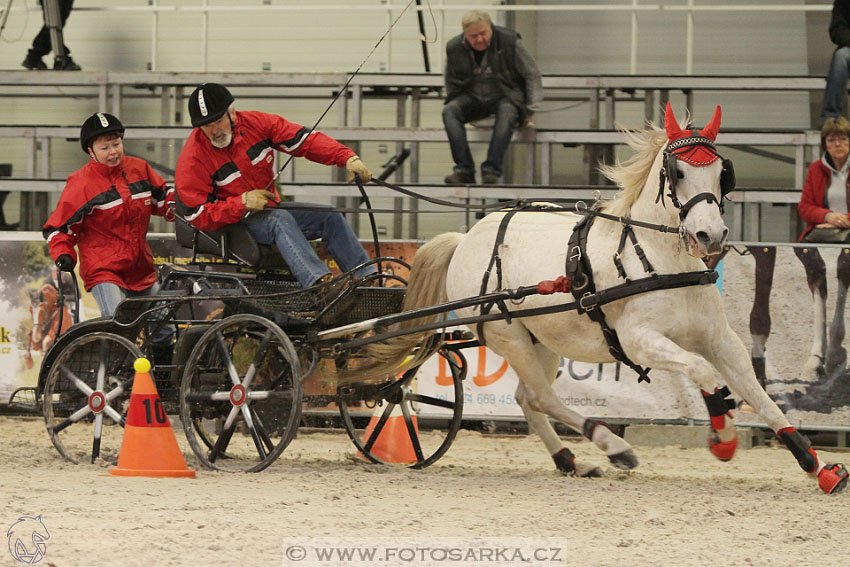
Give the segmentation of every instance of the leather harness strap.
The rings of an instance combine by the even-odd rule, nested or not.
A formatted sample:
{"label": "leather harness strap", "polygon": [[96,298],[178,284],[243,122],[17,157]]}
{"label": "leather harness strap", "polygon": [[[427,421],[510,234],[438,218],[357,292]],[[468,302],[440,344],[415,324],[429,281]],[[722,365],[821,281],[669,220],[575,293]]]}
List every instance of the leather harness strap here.
{"label": "leather harness strap", "polygon": [[[515,207],[506,213],[501,220],[496,236],[489,264],[483,276],[479,294],[480,297],[486,294],[491,272],[494,266],[496,267],[496,283],[495,290],[502,290],[502,276],[501,259],[499,254],[499,250],[504,241],[508,225],[513,216],[523,208],[521,207]],[[504,316],[505,321],[510,324],[511,320],[511,315],[504,300],[502,299],[481,305],[481,314],[486,315],[491,311],[494,305],[498,305],[501,312]],[[483,321],[476,325],[478,339],[482,345],[486,344],[484,333],[484,326]]]}

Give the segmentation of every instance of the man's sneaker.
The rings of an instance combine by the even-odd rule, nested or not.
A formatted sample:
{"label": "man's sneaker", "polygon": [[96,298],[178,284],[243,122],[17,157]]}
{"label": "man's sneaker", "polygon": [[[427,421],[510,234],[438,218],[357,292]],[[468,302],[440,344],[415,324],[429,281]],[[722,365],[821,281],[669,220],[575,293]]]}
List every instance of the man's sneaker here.
{"label": "man's sneaker", "polygon": [[444,183],[452,185],[456,185],[475,184],[475,178],[474,174],[456,172],[444,178]]}
{"label": "man's sneaker", "polygon": [[23,67],[30,70],[47,70],[47,65],[43,62],[42,57],[36,55],[30,50],[25,58],[22,63]]}
{"label": "man's sneaker", "polygon": [[76,71],[80,71],[81,67],[73,61],[73,60],[70,56],[67,56],[63,59],[57,57],[54,62],[53,70]]}
{"label": "man's sneaker", "polygon": [[482,184],[487,185],[494,185],[499,183],[499,176],[493,173],[487,172],[482,172]]}

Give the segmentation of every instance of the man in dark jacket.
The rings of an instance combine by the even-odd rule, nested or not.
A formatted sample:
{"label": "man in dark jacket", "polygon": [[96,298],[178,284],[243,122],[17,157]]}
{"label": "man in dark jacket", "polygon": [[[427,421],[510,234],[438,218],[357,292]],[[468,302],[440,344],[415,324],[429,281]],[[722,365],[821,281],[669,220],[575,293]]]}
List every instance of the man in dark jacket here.
{"label": "man in dark jacket", "polygon": [[829,31],[830,38],[837,47],[833,54],[827,79],[820,118],[822,124],[827,118],[843,116],[847,92],[848,77],[850,76],[850,0],[835,0],[833,7]]}
{"label": "man in dark jacket", "polygon": [[475,167],[466,137],[465,124],[495,114],[495,122],[486,160],[481,166],[483,184],[496,184],[501,176],[504,154],[517,125],[527,126],[542,97],[541,75],[534,60],[522,43],[519,34],[508,29],[493,25],[487,13],[475,10],[465,14],[462,19],[463,33],[450,40],[446,47],[446,67],[445,71],[446,101],[442,115],[455,164],[453,173],[445,178],[447,184],[464,184],[475,183]]}

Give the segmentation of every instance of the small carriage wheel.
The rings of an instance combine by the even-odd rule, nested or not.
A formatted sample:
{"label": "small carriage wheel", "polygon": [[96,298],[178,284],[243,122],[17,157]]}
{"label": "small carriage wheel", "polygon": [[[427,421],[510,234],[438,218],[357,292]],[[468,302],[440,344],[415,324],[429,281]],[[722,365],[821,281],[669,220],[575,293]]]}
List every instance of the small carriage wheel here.
{"label": "small carriage wheel", "polygon": [[[357,430],[354,425],[350,409],[343,395],[338,403],[340,412],[346,431],[358,450],[358,455],[374,463],[384,464],[383,460],[372,451],[386,421],[396,408],[400,407],[406,427],[406,439],[410,441],[417,462],[410,464],[410,468],[423,468],[432,464],[445,454],[453,442],[460,427],[463,415],[463,384],[467,371],[467,362],[462,353],[448,345],[444,345],[437,352],[445,361],[451,372],[452,383],[445,400],[416,393],[411,386],[420,367],[408,369],[399,379],[381,387],[378,393],[370,399],[381,399],[381,416],[367,437],[362,430]],[[418,424],[414,422],[414,418],[436,408],[452,411],[446,429],[426,432],[420,435],[417,430]]]}
{"label": "small carriage wheel", "polygon": [[106,332],[96,332],[74,339],[62,350],[51,367],[45,381],[43,400],[43,411],[47,430],[55,447],[64,458],[75,463],[86,461],[93,463],[99,457],[114,463],[117,459],[123,437],[124,420],[128,409],[134,373],[133,362],[143,354],[134,343],[124,337]]}
{"label": "small carriage wheel", "polygon": [[186,364],[180,387],[180,413],[187,440],[201,463],[208,468],[231,472],[257,472],[267,467],[278,458],[292,440],[299,424],[302,406],[300,364],[292,343],[280,327],[266,318],[249,314],[238,314],[226,318],[212,325],[200,338],[192,351]]}

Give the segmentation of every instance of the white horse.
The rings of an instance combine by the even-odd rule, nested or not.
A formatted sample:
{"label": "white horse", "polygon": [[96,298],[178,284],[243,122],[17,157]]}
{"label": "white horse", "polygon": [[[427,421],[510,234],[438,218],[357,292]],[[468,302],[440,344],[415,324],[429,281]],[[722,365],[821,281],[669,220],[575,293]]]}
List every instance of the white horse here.
{"label": "white horse", "polygon": [[[722,461],[733,457],[737,443],[727,386],[753,406],[825,492],[836,492],[846,487],[848,474],[844,466],[821,463],[807,439],[795,430],[757,382],[746,347],[728,325],[718,288],[713,285],[695,285],[673,289],[659,289],[637,294],[597,307],[618,337],[623,352],[634,364],[687,375],[703,392],[711,420],[710,450]],[[425,244],[415,255],[403,311],[481,294],[484,274],[490,272],[485,291],[520,288],[563,275],[568,257],[580,254],[589,260],[595,290],[605,290],[626,282],[614,261],[615,257],[630,280],[648,278],[647,267],[636,248],[623,232],[628,223],[595,217],[581,251],[567,244],[581,215],[556,210],[514,213],[508,225],[500,231],[505,212],[491,213],[465,234],[445,233]],[[702,257],[722,251],[728,231],[721,216],[722,199],[735,183],[730,162],[721,159],[713,145],[720,123],[719,106],[707,128],[692,131],[680,128],[668,103],[665,119],[666,132],[658,127],[627,133],[627,142],[637,153],[627,161],[601,170],[621,187],[619,194],[596,210],[609,215],[679,229],[677,234],[633,225],[633,232],[651,267],[663,279],[669,275],[705,271]],[[538,434],[561,471],[590,476],[601,472],[576,461],[556,433],[546,416],[580,431],[606,454],[613,466],[626,470],[638,465],[630,445],[601,422],[584,417],[561,402],[552,387],[561,357],[598,364],[615,360],[599,324],[584,313],[571,311],[483,323],[483,338],[488,347],[506,359],[521,379],[515,396],[531,428]],[[385,371],[416,362],[423,356],[408,357],[425,334],[412,333],[370,348],[377,367]],[[575,300],[571,294],[530,295],[519,304],[507,301],[489,312],[547,307]],[[459,318],[481,315],[481,307],[458,309]],[[403,324],[413,329],[427,319],[422,318]],[[481,335],[477,324],[469,329]]]}

